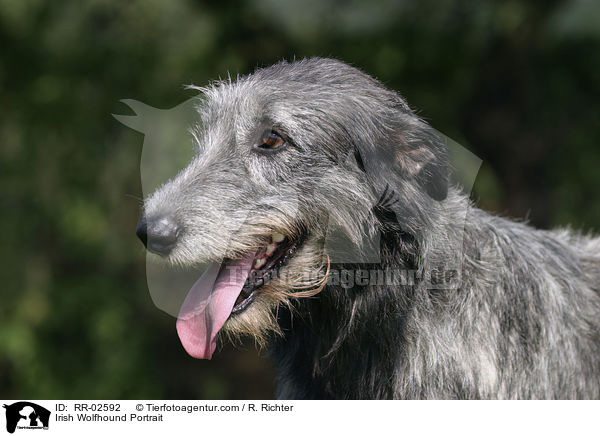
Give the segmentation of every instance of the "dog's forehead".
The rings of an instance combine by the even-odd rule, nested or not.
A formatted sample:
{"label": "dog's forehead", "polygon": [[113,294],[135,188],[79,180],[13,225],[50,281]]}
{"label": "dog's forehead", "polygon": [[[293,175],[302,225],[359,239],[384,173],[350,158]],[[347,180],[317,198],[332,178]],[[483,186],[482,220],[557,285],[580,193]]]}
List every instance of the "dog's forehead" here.
{"label": "dog's forehead", "polygon": [[206,98],[207,108],[220,113],[254,111],[260,108],[268,109],[274,105],[283,106],[290,105],[286,110],[292,110],[292,105],[304,104],[308,106],[316,99],[322,104],[326,101],[359,99],[367,97],[372,98],[388,92],[379,82],[357,69],[332,59],[308,59],[290,63],[284,62],[260,69],[251,74],[240,77],[236,80],[223,80],[217,81],[207,88],[200,88]]}
{"label": "dog's forehead", "polygon": [[205,132],[223,142],[227,137],[239,144],[254,140],[258,131],[270,123],[277,126],[294,139],[299,140],[314,141],[316,137],[328,137],[337,126],[348,133],[364,125],[370,127],[374,118],[382,119],[396,116],[398,108],[407,109],[403,100],[396,92],[387,89],[375,79],[350,66],[329,60],[318,60],[276,65],[239,78],[235,81],[219,81],[204,89],[200,110]]}
{"label": "dog's forehead", "polygon": [[220,83],[204,90],[197,107],[200,114],[202,127],[205,133],[217,133],[221,136],[231,133],[243,138],[249,135],[255,134],[258,127],[268,122],[292,128],[294,124],[293,120],[302,110],[302,102],[306,103],[306,93],[302,91],[301,86],[291,86],[283,87],[281,83],[270,80],[257,81],[249,77],[234,82]]}

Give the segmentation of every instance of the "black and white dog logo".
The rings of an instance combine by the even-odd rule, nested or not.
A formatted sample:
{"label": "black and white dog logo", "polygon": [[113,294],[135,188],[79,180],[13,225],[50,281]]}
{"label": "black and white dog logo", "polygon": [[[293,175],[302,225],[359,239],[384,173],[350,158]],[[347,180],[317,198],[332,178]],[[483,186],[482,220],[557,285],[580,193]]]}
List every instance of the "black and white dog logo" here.
{"label": "black and white dog logo", "polygon": [[6,410],[6,428],[9,433],[14,433],[15,429],[48,429],[50,416],[51,412],[43,407],[31,402],[22,401],[7,405],[2,405]]}

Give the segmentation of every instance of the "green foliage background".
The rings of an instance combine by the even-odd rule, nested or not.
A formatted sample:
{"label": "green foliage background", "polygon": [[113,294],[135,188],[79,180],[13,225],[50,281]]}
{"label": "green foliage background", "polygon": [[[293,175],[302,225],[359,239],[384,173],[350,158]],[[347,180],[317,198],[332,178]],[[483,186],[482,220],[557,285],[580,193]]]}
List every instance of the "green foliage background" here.
{"label": "green foliage background", "polygon": [[336,57],[361,68],[402,93],[434,127],[470,149],[484,161],[474,192],[481,206],[509,216],[525,217],[540,227],[569,224],[587,230],[600,228],[600,75],[600,3],[590,0],[533,2],[503,1],[384,1],[372,2],[323,0],[299,2],[268,0],[205,2],[184,1],[85,1],[0,0],[0,262],[0,398],[267,398],[273,395],[273,371],[251,346],[236,350],[226,347],[212,362],[194,361],[180,347],[172,318],[153,307],[145,284],[145,254],[134,233],[138,216],[139,166],[143,136],[117,123],[109,114],[129,112],[118,100],[129,97],[165,109],[192,97],[182,84],[205,84],[208,80],[247,72],[280,59],[318,55]]}

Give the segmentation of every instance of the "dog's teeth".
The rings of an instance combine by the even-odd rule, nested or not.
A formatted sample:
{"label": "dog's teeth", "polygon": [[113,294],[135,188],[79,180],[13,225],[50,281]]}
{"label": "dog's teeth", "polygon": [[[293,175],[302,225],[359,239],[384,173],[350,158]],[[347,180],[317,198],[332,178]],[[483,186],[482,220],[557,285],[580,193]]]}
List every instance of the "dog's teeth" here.
{"label": "dog's teeth", "polygon": [[272,255],[276,248],[276,244],[272,243],[268,245],[267,246],[266,251],[266,255],[268,256]]}
{"label": "dog's teeth", "polygon": [[262,267],[266,262],[266,259],[264,258],[259,258],[261,259],[256,259],[254,264],[254,268],[258,269]]}
{"label": "dog's teeth", "polygon": [[284,240],[284,235],[283,235],[279,233],[273,233],[272,238],[272,240],[276,243],[278,243]]}

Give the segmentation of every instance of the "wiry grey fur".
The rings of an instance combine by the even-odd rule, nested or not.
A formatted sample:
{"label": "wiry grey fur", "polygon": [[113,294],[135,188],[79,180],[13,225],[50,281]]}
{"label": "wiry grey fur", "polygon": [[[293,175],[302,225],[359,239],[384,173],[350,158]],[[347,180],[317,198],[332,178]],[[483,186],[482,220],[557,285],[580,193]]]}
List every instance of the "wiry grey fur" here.
{"label": "wiry grey fur", "polygon": [[[290,63],[279,63],[232,82],[220,82],[202,90],[198,106],[202,121],[194,132],[199,151],[190,165],[145,202],[145,213],[149,220],[166,216],[177,223],[182,232],[168,260],[177,264],[197,264],[231,258],[256,250],[274,230],[292,236],[307,231],[308,239],[286,267],[291,276],[266,285],[250,308],[228,320],[224,330],[231,334],[249,332],[267,344],[278,369],[278,398],[507,398],[600,398],[600,240],[563,230],[551,232],[492,216],[472,206],[466,196],[449,184],[446,149],[433,130],[410,110],[402,98],[365,74],[336,60],[310,59]],[[308,283],[302,277],[316,277],[309,285],[327,276],[327,253],[322,246],[327,230],[340,228],[355,245],[367,238],[382,237],[379,270],[417,270],[416,283],[393,285],[368,284],[347,289],[331,283],[311,298],[296,298],[297,287]],[[284,151],[265,156],[251,149],[265,126],[280,129],[292,142]],[[435,290],[422,278],[446,264],[461,269],[459,285]],[[330,265],[330,269],[366,267],[372,269],[374,265]]]}

